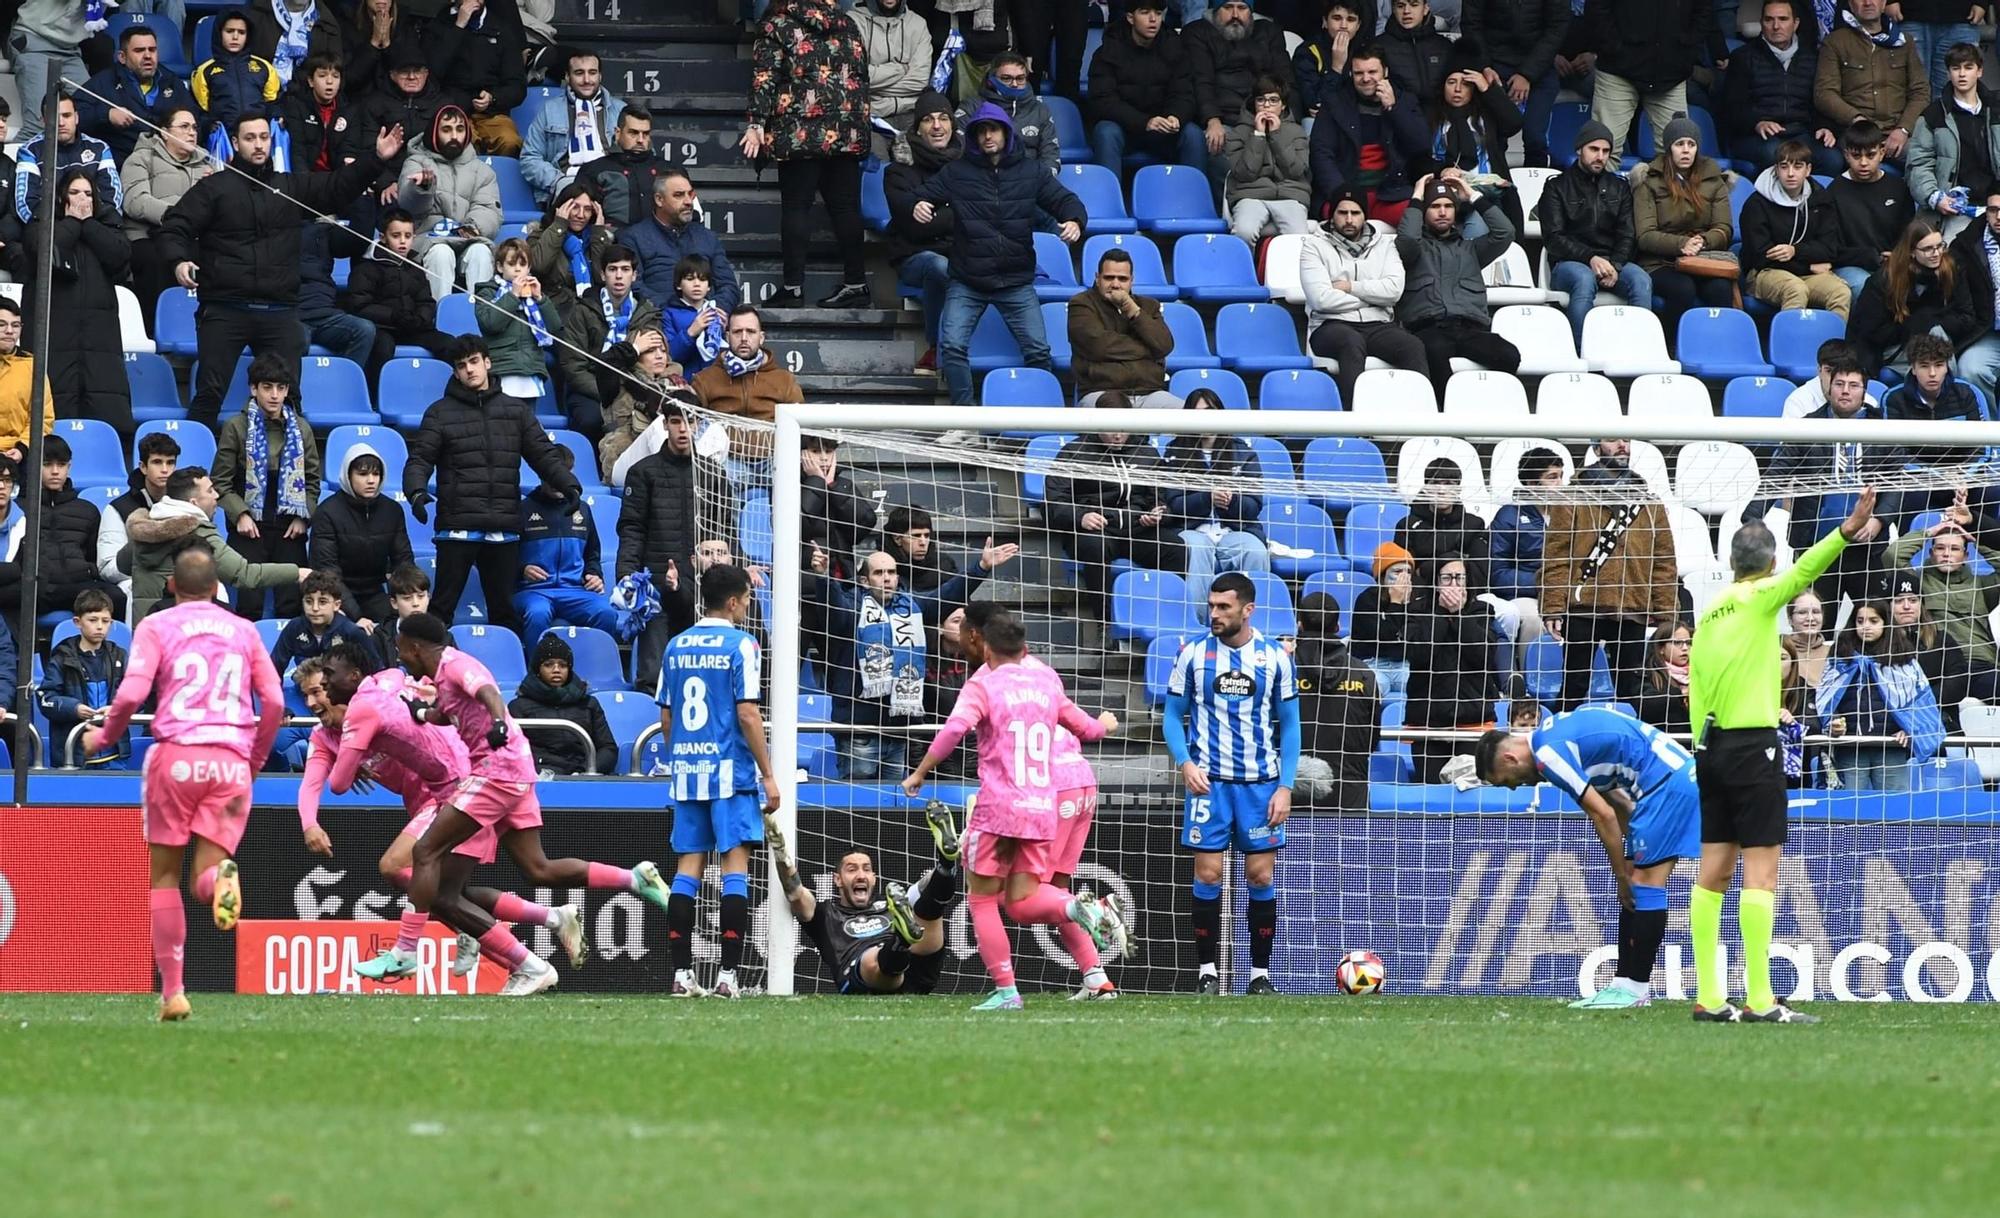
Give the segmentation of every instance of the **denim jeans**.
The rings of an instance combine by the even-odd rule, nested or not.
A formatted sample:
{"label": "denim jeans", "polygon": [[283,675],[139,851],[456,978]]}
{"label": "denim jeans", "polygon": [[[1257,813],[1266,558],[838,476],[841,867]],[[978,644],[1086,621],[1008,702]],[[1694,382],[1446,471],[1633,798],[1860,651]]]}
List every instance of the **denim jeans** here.
{"label": "denim jeans", "polygon": [[[1568,293],[1568,303],[1565,309],[1580,348],[1586,317],[1596,301],[1600,286],[1589,265],[1582,262],[1558,262],[1551,269],[1551,286],[1553,290]],[[1633,307],[1650,311],[1652,299],[1651,277],[1634,262],[1629,262],[1619,268],[1616,283],[1608,289],[1623,297]]]}
{"label": "denim jeans", "polygon": [[1411,668],[1409,661],[1369,658],[1365,662],[1377,678],[1379,694],[1383,700],[1398,700],[1406,697]]}
{"label": "denim jeans", "polygon": [[993,291],[983,291],[954,278],[948,285],[939,328],[938,363],[944,375],[952,404],[975,405],[975,390],[968,358],[970,340],[988,304],[996,308],[1021,349],[1023,365],[1054,371],[1038,301],[1032,283]]}
{"label": "denim jeans", "polygon": [[1886,744],[1864,745],[1835,745],[1831,749],[1844,790],[1854,792],[1869,791],[1904,792],[1911,790],[1910,755],[1908,748]]}
{"label": "denim jeans", "polygon": [[1837,266],[1834,270],[1834,274],[1849,287],[1851,294],[1850,301],[1858,301],[1867,281],[1875,271],[1869,268],[1854,266]]}
{"label": "denim jeans", "polygon": [[1760,171],[1775,164],[1777,148],[1788,139],[1797,138],[1812,150],[1812,170],[1815,174],[1836,177],[1845,172],[1845,163],[1839,147],[1826,147],[1813,137],[1815,126],[1798,133],[1780,135],[1767,139],[1752,136],[1735,138],[1730,143],[1730,156],[1751,163]]}
{"label": "denim jeans", "polygon": [[373,321],[350,314],[335,312],[323,317],[303,321],[308,344],[316,344],[363,367],[368,367],[377,331]]}
{"label": "denim jeans", "polygon": [[1238,530],[1226,531],[1218,541],[1198,529],[1188,529],[1180,533],[1187,555],[1186,583],[1201,605],[1206,605],[1211,583],[1221,571],[1269,573],[1271,569],[1271,558],[1265,543],[1253,534]]}
{"label": "denim jeans", "polygon": [[1933,99],[1950,94],[1945,59],[1948,49],[1959,43],[1969,43],[1976,48],[1981,48],[1979,30],[1969,23],[1940,23],[1905,21],[1900,27],[1912,43],[1917,64],[1927,72]]}
{"label": "denim jeans", "polygon": [[861,731],[841,736],[844,741],[840,751],[840,773],[843,778],[852,781],[882,781],[899,782],[907,770],[908,739],[891,735],[876,736]]}
{"label": "denim jeans", "polygon": [[1122,178],[1124,174],[1123,157],[1130,150],[1142,151],[1163,161],[1170,159],[1177,164],[1206,169],[1208,158],[1202,126],[1191,121],[1185,121],[1176,136],[1147,132],[1130,135],[1116,122],[1099,121],[1090,128],[1089,139],[1094,161]]}
{"label": "denim jeans", "polygon": [[2000,390],[2000,333],[1988,332],[1958,356],[1958,376],[1975,387],[1984,395],[1990,410],[1995,399],[1996,390]]}
{"label": "denim jeans", "polygon": [[[1560,83],[1553,66],[1531,83],[1524,110],[1524,124],[1522,135],[1524,150],[1524,164],[1530,166],[1546,166],[1551,162],[1547,139],[1552,110],[1560,90]],[[1501,82],[1498,87],[1504,90],[1516,71],[1513,66],[1495,62],[1493,67]]]}
{"label": "denim jeans", "polygon": [[948,262],[944,255],[933,251],[918,251],[907,258],[898,271],[898,281],[901,285],[920,289],[926,337],[932,348],[937,345],[941,318],[950,279]]}

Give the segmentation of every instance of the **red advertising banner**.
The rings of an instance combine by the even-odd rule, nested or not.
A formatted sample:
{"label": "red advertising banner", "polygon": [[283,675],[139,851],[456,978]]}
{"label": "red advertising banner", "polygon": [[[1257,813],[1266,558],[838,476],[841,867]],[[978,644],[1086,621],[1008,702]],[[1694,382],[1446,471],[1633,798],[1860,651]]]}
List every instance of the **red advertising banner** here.
{"label": "red advertising banner", "polygon": [[153,986],[148,899],[149,864],[139,812],[133,808],[0,807],[0,992],[148,992]]}
{"label": "red advertising banner", "polygon": [[255,995],[370,994],[462,995],[498,993],[507,980],[507,973],[483,957],[474,972],[461,978],[450,973],[456,935],[436,923],[430,924],[418,945],[419,970],[413,977],[391,983],[371,981],[356,975],[354,968],[395,943],[399,924],[393,921],[251,920],[240,922],[236,929],[236,992]]}

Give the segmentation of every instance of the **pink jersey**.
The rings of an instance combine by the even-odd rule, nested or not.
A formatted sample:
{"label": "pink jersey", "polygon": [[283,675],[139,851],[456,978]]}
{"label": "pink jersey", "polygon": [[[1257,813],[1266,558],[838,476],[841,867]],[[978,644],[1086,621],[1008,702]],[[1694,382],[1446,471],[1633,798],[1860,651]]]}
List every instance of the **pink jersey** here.
{"label": "pink jersey", "polygon": [[538,777],[531,750],[521,730],[508,719],[509,735],[506,747],[496,752],[485,740],[493,719],[476,695],[481,688],[498,685],[491,674],[478,660],[454,648],[445,647],[435,678],[437,706],[451,717],[469,753],[473,771],[487,778],[508,782],[533,784]]}
{"label": "pink jersey", "polygon": [[1093,741],[1105,736],[1104,726],[1070,702],[1058,673],[1044,664],[1006,663],[982,667],[969,677],[947,722],[929,750],[931,758],[947,757],[968,731],[977,732],[980,794],[967,827],[994,836],[1046,841],[1056,836],[1058,787],[1053,770],[1057,735],[1065,728],[1084,740]]}
{"label": "pink jersey", "polygon": [[[1054,773],[1053,785],[1059,793],[1095,789],[1097,785],[1094,771],[1084,754],[1076,735],[1064,728],[1058,728],[1055,740],[1053,761]],[[1023,658],[1020,663],[1027,666],[1050,667],[1036,657],[1031,655]]]}
{"label": "pink jersey", "polygon": [[152,696],[157,707],[150,733],[166,743],[220,747],[243,758],[255,770],[268,754],[285,716],[282,683],[252,623],[211,602],[186,602],[148,616],[135,631],[128,665],[102,729],[104,739],[115,740],[127,729],[132,714]]}
{"label": "pink jersey", "polygon": [[336,750],[338,757],[330,777],[336,793],[344,792],[363,771],[404,798],[406,806],[413,814],[426,805],[445,799],[470,770],[470,758],[465,745],[453,730],[419,724],[411,717],[403,696],[410,683],[402,671],[389,669],[362,680],[351,700]]}

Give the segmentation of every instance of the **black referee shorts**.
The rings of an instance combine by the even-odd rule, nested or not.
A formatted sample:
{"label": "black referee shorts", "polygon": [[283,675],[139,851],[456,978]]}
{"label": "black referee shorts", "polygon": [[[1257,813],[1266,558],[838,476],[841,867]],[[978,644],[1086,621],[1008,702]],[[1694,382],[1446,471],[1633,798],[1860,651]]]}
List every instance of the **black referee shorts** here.
{"label": "black referee shorts", "polygon": [[1709,729],[1698,757],[1696,774],[1701,806],[1701,842],[1728,843],[1748,847],[1781,846],[1787,841],[1788,784],[1783,768],[1782,749],[1775,728]]}

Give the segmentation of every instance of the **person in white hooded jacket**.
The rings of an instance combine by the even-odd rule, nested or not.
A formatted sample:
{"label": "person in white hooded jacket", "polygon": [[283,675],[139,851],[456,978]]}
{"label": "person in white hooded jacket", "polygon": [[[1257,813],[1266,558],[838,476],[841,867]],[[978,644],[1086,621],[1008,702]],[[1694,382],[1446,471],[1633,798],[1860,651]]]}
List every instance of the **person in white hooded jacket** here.
{"label": "person in white hooded jacket", "polygon": [[1370,356],[1380,358],[1397,368],[1428,374],[1428,364],[1422,343],[1396,323],[1394,310],[1404,291],[1406,272],[1392,228],[1367,218],[1364,192],[1350,186],[1332,199],[1332,219],[1316,227],[1301,247],[1301,283],[1309,313],[1309,348],[1317,360],[1336,364],[1335,377],[1344,404],[1351,408],[1355,385]]}
{"label": "person in white hooded jacket", "polygon": [[428,136],[407,156],[399,178],[397,201],[417,219],[417,236],[412,253],[423,262],[435,300],[452,294],[458,284],[476,286],[494,279],[494,241],[503,220],[496,172],[475,154],[470,120],[463,108],[450,103],[438,109]]}
{"label": "person in white hooded jacket", "polygon": [[[918,95],[930,85],[933,67],[933,45],[929,27],[924,18],[911,11],[906,0],[858,0],[850,14],[865,44],[868,74],[868,98],[872,120],[885,121],[898,132],[908,129]],[[893,141],[877,126],[874,132],[875,155],[886,159]]]}

